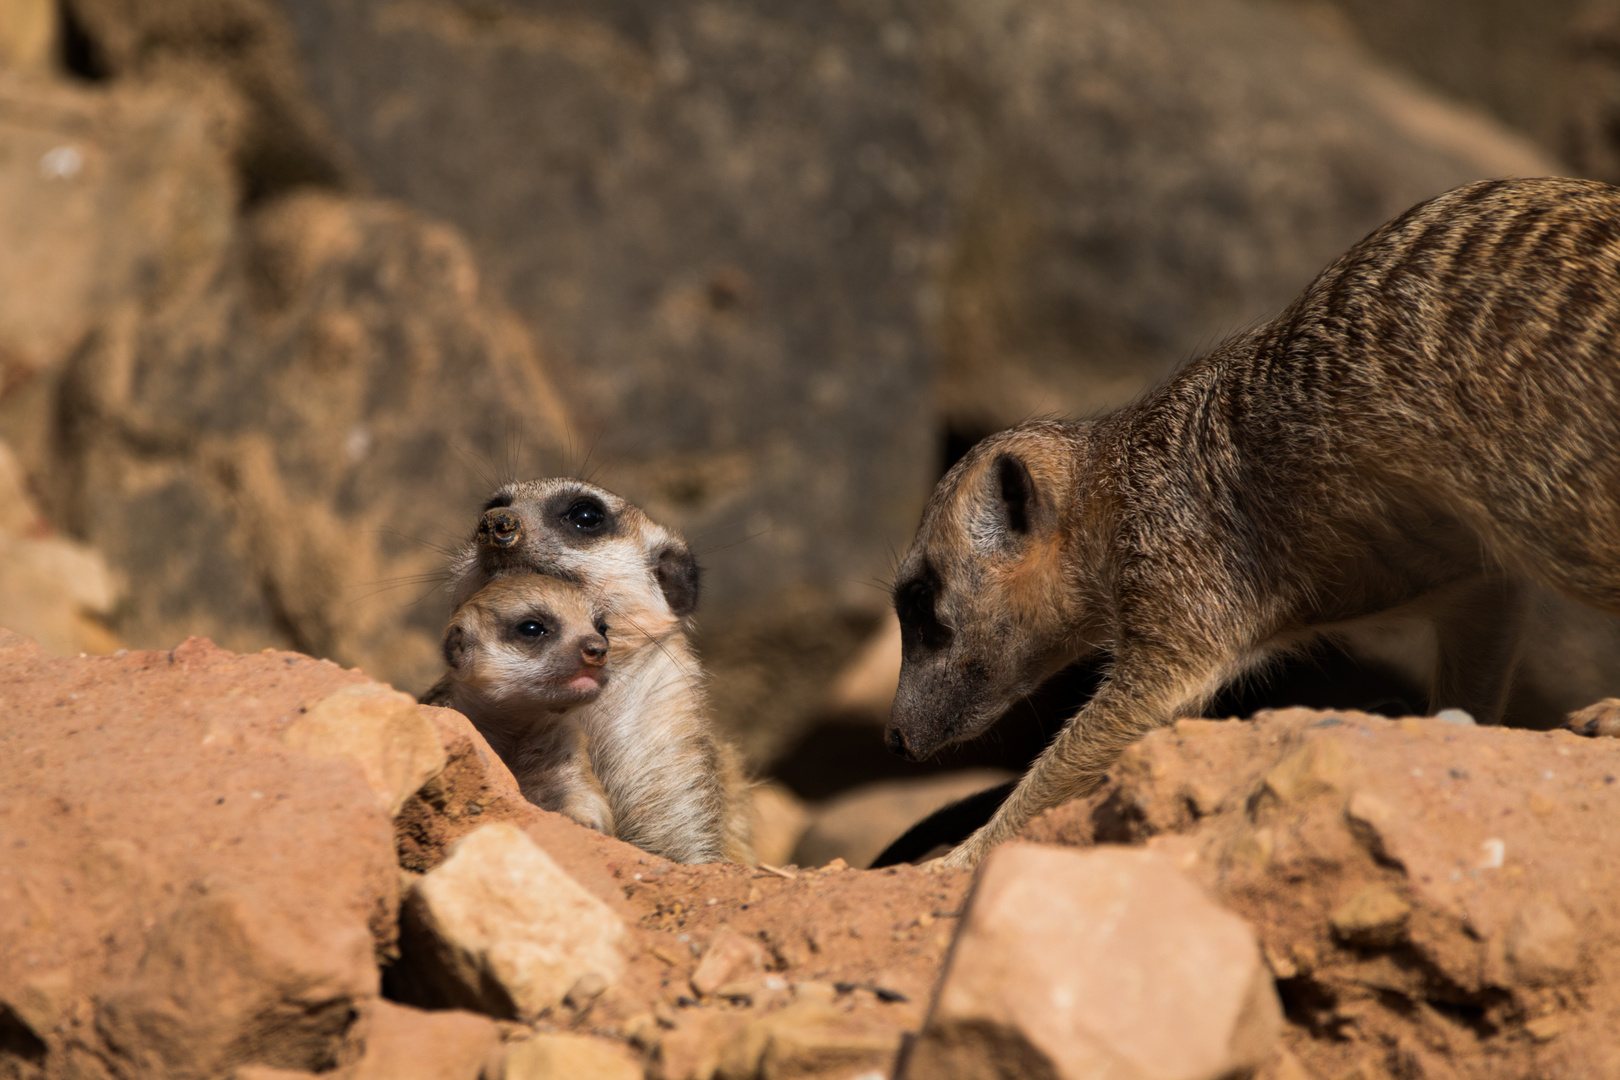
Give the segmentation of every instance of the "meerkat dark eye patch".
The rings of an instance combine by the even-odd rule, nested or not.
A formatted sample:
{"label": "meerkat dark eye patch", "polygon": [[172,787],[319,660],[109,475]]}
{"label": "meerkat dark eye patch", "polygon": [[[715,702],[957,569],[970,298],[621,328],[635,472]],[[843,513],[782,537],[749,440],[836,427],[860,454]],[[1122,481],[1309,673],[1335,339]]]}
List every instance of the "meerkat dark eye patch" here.
{"label": "meerkat dark eye patch", "polygon": [[595,499],[585,498],[573,502],[563,513],[562,518],[581,532],[593,532],[599,530],[607,520],[606,509]]}
{"label": "meerkat dark eye patch", "polygon": [[894,606],[902,628],[904,648],[910,649],[920,645],[925,650],[935,651],[947,647],[952,639],[952,631],[938,620],[936,610],[939,582],[937,574],[925,563],[920,573],[898,584],[894,592]]}
{"label": "meerkat dark eye patch", "polygon": [[1004,454],[997,457],[995,464],[1003,506],[1008,527],[1014,533],[1025,533],[1029,531],[1030,513],[1036,503],[1036,491],[1033,480],[1024,464],[1017,458],[1011,455]]}
{"label": "meerkat dark eye patch", "polygon": [[550,632],[549,628],[542,621],[530,618],[519,622],[514,628],[514,632],[521,637],[531,639],[537,639],[544,636]]}

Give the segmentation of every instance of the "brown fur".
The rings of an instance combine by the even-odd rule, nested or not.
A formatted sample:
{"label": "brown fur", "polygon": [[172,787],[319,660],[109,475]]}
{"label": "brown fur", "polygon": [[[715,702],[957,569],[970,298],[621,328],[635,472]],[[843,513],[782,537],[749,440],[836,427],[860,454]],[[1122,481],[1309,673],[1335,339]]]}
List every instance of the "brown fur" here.
{"label": "brown fur", "polygon": [[1276,320],[1231,339],[1131,406],[1091,422],[1026,424],[982,441],[940,482],[898,575],[895,599],[906,637],[901,685],[887,737],[892,748],[918,759],[981,731],[1054,671],[1098,649],[1112,655],[1109,677],[1036,763],[991,822],[949,857],[969,865],[1044,809],[1092,790],[1123,748],[1152,728],[1197,708],[1225,683],[1280,653],[1379,615],[1428,620],[1439,643],[1430,707],[1463,707],[1485,723],[1499,718],[1515,659],[1528,580],[1609,612],[1620,612],[1620,190],[1597,183],[1552,179],[1470,184],[1417,207],[1373,234],[1332,265]]}
{"label": "brown fur", "polygon": [[617,837],[678,862],[754,861],[750,847],[752,804],[738,756],[714,731],[708,715],[702,670],[690,645],[685,617],[697,603],[698,569],[684,541],[631,504],[594,485],[571,479],[544,479],[506,485],[490,499],[477,531],[452,564],[452,590],[460,598],[501,584],[558,578],[593,598],[608,628],[607,683],[599,696],[568,714],[588,738],[590,763],[611,808]]}
{"label": "brown fur", "polygon": [[612,674],[603,670],[609,659],[608,624],[579,587],[535,574],[495,580],[456,609],[443,640],[448,673],[421,701],[456,709],[468,717],[511,770],[527,800],[606,834],[616,835],[615,816],[604,788],[593,769],[582,706],[598,698]]}

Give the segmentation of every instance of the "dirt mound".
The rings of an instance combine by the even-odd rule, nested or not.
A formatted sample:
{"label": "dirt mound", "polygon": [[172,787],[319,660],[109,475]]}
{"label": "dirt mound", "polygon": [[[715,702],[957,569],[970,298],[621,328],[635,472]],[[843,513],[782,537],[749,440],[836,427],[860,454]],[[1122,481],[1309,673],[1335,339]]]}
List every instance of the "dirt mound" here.
{"label": "dirt mound", "polygon": [[1360,715],[1287,710],[1262,714],[1250,722],[1183,721],[1144,740],[1121,760],[1103,793],[1049,812],[1030,827],[1028,838],[1055,843],[1144,843],[1165,853],[1257,929],[1291,1022],[1285,1040],[1314,1075],[1511,1078],[1614,1075],[1620,1065],[1612,1033],[1620,1019],[1620,988],[1612,979],[1620,937],[1620,882],[1611,830],[1620,806],[1620,741],[1457,725],[1433,718],[1392,721]]}
{"label": "dirt mound", "polygon": [[[863,874],[836,866],[817,872],[672,865],[523,802],[509,774],[459,713],[406,705],[434,731],[444,762],[390,821],[371,773],[287,733],[370,683],[360,673],[287,652],[237,656],[194,638],[174,650],[81,659],[52,659],[23,638],[3,640],[0,739],[0,1058],[0,1076],[218,1077],[252,1065],[368,1077],[412,1032],[380,1003],[383,990],[409,998],[411,956],[399,948],[400,893],[442,864],[453,843],[492,821],[516,824],[559,868],[623,920],[625,971],[612,986],[581,989],[531,1026],[507,1025],[508,1045],[560,1030],[615,1041],[663,1076],[709,1075],[702,1064],[720,1053],[765,1055],[775,1038],[809,1025],[828,1054],[895,1055],[903,1030],[916,1030],[961,905],[967,877],[912,869]],[[699,995],[691,981],[712,938],[726,930],[757,943],[763,964]],[[480,1056],[487,1048],[470,1028],[465,1053]],[[381,748],[393,755],[402,736],[384,731]]]}

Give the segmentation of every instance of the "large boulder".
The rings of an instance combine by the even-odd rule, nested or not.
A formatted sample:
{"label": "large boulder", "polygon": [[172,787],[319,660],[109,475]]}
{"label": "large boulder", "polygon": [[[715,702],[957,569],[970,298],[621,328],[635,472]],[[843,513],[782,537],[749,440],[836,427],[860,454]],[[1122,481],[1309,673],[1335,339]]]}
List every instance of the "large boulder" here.
{"label": "large boulder", "polygon": [[426,687],[442,667],[437,643],[447,611],[439,591],[447,547],[473,518],[484,487],[477,460],[500,461],[510,432],[529,424],[535,450],[549,446],[562,412],[525,332],[499,306],[483,299],[477,270],[457,234],[397,205],[307,192],[275,201],[253,214],[203,290],[137,319],[109,322],[74,359],[59,395],[53,516],[64,529],[96,545],[132,584],[117,627],[132,644],[161,644],[200,631],[243,651],[277,643],[353,663],[405,687]]}
{"label": "large boulder", "polygon": [[1236,0],[966,0],[937,9],[930,38],[941,80],[957,95],[965,176],[944,308],[944,406],[949,423],[966,435],[984,434],[1032,415],[1088,413],[1122,404],[1156,383],[1185,359],[1285,305],[1325,265],[1363,235],[1417,202],[1468,180],[1500,175],[1544,175],[1558,170],[1527,141],[1384,70],[1355,48],[1272,7]]}
{"label": "large boulder", "polygon": [[1610,977],[1620,943],[1620,898],[1608,824],[1620,809],[1620,740],[1475,727],[1461,713],[1394,721],[1357,714],[1286,710],[1242,722],[1184,720],[1141,741],[1123,757],[1103,791],[1037,818],[1025,835],[1046,842],[1143,844],[1167,858],[1254,925],[1292,1021],[1284,1039],[1313,1076],[1378,1075],[1506,1080],[1563,1075],[1611,1075],[1620,1065],[1612,1033],[1620,1017],[1620,990]]}
{"label": "large boulder", "polygon": [[861,578],[880,573],[914,524],[936,464],[936,427],[930,412],[933,364],[922,320],[930,261],[947,225],[939,123],[919,66],[919,27],[907,13],[884,4],[639,2],[580,5],[533,0],[475,10],[444,0],[411,5],[282,0],[309,63],[311,88],[380,190],[461,226],[508,301],[546,338],[562,388],[577,405],[571,428],[608,484],[714,549],[704,608],[721,619],[806,588],[867,605]]}
{"label": "large boulder", "polygon": [[0,1072],[21,1058],[25,1076],[217,1077],[245,1064],[320,1071],[340,1061],[356,1014],[379,993],[377,955],[392,949],[399,900],[392,828],[358,767],[343,759],[306,756],[283,747],[278,729],[303,706],[361,678],[329,664],[289,655],[234,656],[193,640],[168,653],[133,653],[91,660],[53,659],[14,634],[0,640],[0,696],[6,704],[0,762],[0,1060]]}

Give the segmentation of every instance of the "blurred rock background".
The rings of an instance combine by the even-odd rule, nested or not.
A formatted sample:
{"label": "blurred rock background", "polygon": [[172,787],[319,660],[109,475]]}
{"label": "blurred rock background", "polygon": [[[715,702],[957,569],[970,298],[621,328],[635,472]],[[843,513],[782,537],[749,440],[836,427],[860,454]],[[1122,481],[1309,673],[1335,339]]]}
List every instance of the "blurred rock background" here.
{"label": "blurred rock background", "polygon": [[[6,0],[0,7],[0,436],[14,459],[0,551],[0,621],[62,650],[171,645],[194,632],[237,650],[282,646],[332,658],[417,693],[434,679],[446,602],[434,579],[499,477],[586,473],[688,534],[708,568],[700,629],[718,716],[755,763],[807,798],[971,762],[1016,768],[1078,690],[1060,688],[981,747],[929,768],[886,759],[876,739],[896,650],[884,620],[887,575],[939,473],[977,437],[1031,415],[1083,415],[1122,404],[1224,335],[1278,311],[1331,257],[1410,204],[1476,177],[1573,173],[1620,180],[1620,3],[1516,0],[316,0]],[[1620,658],[1615,623],[1547,599],[1515,705],[1515,719],[1540,725],[1601,695]],[[1408,693],[1421,643],[1379,641],[1260,688],[1277,703],[1362,704],[1377,693]],[[26,616],[49,593],[68,615]],[[19,553],[49,541],[72,557]]]}

